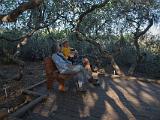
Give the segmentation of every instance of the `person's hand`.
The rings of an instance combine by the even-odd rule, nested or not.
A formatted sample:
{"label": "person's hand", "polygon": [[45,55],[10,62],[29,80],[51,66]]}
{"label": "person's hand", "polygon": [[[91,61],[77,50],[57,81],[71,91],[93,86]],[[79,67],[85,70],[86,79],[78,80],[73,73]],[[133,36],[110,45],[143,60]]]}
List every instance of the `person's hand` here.
{"label": "person's hand", "polygon": [[72,51],[69,56],[69,57],[73,58],[75,56],[75,52],[73,51]]}
{"label": "person's hand", "polygon": [[74,58],[74,54],[72,53],[68,56],[72,58],[73,56]]}

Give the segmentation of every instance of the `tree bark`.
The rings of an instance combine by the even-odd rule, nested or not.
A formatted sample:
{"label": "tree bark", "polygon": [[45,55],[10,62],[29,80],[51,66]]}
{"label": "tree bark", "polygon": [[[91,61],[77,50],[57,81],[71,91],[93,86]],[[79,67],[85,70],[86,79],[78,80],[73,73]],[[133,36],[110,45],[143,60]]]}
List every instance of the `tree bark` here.
{"label": "tree bark", "polygon": [[95,41],[94,41],[91,39],[86,37],[86,36],[78,32],[76,32],[76,35],[79,41],[81,41],[82,37],[80,36],[83,35],[85,37],[85,41],[86,41],[92,44],[97,47],[102,56],[103,57],[107,59],[108,57],[110,59],[112,67],[113,67],[118,75],[122,76],[126,75],[124,73],[119,67],[115,61],[114,57],[112,56],[114,55],[112,55],[106,51],[105,51],[102,49],[100,44]]}
{"label": "tree bark", "polygon": [[[97,9],[104,7],[110,0],[106,0],[100,4],[94,5],[92,6],[80,15],[77,21],[77,24],[75,28],[76,32],[76,36],[79,41],[81,39],[80,34],[83,34],[81,33],[80,32],[80,28],[79,28],[81,23],[85,17],[86,16],[90,13]],[[96,42],[91,39],[87,38],[84,34],[83,37],[84,35],[86,39],[84,40],[92,44],[98,48],[100,52],[103,56],[105,58],[109,58],[111,60],[111,64],[115,70],[118,75],[124,75],[124,74],[120,69],[118,65],[116,63],[113,56],[106,51],[102,50],[102,49],[99,43]]]}
{"label": "tree bark", "polygon": [[0,18],[0,22],[15,22],[17,20],[18,16],[19,16],[25,11],[29,9],[33,9],[41,5],[41,4],[43,0],[30,0],[29,2],[25,2],[21,4],[15,9],[10,12],[10,13],[2,15],[1,13]]}
{"label": "tree bark", "polygon": [[110,0],[104,0],[104,2],[100,4],[97,4],[92,6],[80,15],[77,21],[77,24],[75,30],[78,31],[79,31],[79,28],[81,23],[86,15],[92,12],[97,9],[104,7]]}
{"label": "tree bark", "polygon": [[134,34],[134,43],[136,50],[136,59],[135,63],[133,63],[129,69],[128,73],[129,75],[133,75],[134,72],[137,66],[141,60],[141,56],[139,44],[138,42],[140,41],[138,41],[140,37],[146,33],[150,28],[153,24],[153,16],[150,20],[149,18],[149,24],[148,25],[143,31],[139,32],[137,28],[137,30]]}

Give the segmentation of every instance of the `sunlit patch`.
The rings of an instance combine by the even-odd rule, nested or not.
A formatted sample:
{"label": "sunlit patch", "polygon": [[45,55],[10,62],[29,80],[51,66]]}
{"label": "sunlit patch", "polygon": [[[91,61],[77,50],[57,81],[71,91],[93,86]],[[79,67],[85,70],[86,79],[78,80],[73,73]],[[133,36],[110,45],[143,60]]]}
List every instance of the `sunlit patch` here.
{"label": "sunlit patch", "polygon": [[149,104],[149,103],[153,103],[158,104],[160,102],[158,100],[146,92],[142,91],[140,93],[140,98],[145,102]]}
{"label": "sunlit patch", "polygon": [[140,81],[137,81],[138,83],[144,87],[148,87],[149,86],[145,83]]}
{"label": "sunlit patch", "polygon": [[127,91],[131,94],[136,96],[136,95],[135,91],[131,88],[130,87],[126,87]]}
{"label": "sunlit patch", "polygon": [[131,76],[129,76],[127,80],[136,80],[136,78]]}
{"label": "sunlit patch", "polygon": [[[131,119],[135,120],[136,119],[132,112],[133,111],[130,111],[126,105],[131,102],[130,99],[134,98],[134,97],[129,94],[128,93],[126,90],[119,86],[120,87],[116,87],[117,89],[118,90],[110,88],[111,90],[109,91],[112,91],[107,93],[109,93],[108,96],[114,100],[116,104],[119,108],[121,110],[123,110],[121,111],[127,115],[125,116],[129,118],[127,119]],[[133,100],[135,100],[134,103],[136,103],[138,107],[139,103],[140,104],[138,100],[136,98]],[[120,92],[124,95],[123,96],[119,94],[119,92]],[[116,91],[119,91],[118,93]]]}
{"label": "sunlit patch", "polygon": [[106,101],[105,102],[105,106],[106,110],[104,114],[102,116],[100,120],[109,120],[109,118],[113,118],[111,119],[116,120],[119,118],[116,112],[112,106]]}
{"label": "sunlit patch", "polygon": [[113,75],[111,76],[112,80],[113,80],[119,83],[120,81],[121,83],[120,78],[120,77],[116,75]]}
{"label": "sunlit patch", "polygon": [[20,43],[23,45],[25,45],[26,44],[28,39],[27,38],[23,38],[25,39]]}
{"label": "sunlit patch", "polygon": [[85,106],[83,110],[79,109],[80,117],[82,118],[91,116],[90,115],[90,108],[87,106]]}
{"label": "sunlit patch", "polygon": [[[124,96],[126,96],[126,98],[128,101],[133,103],[134,105],[139,106],[140,104],[139,100],[135,97],[137,97],[137,94],[132,87],[127,87],[123,88],[122,86],[117,86],[117,90],[118,89],[121,91]],[[127,85],[126,84],[126,86],[127,86]]]}
{"label": "sunlit patch", "polygon": [[20,48],[20,44],[19,45],[18,43],[17,48]]}
{"label": "sunlit patch", "polygon": [[119,88],[121,90],[124,95],[124,96],[128,96],[125,98],[129,101],[127,102],[132,102],[132,104],[134,104],[136,106],[140,106],[140,101],[135,97],[137,97],[137,93],[131,88],[129,87],[125,88],[128,90],[127,91],[121,87],[116,87]]}
{"label": "sunlit patch", "polygon": [[98,99],[98,95],[95,93],[91,93],[89,91],[87,95],[83,97],[84,108],[83,109],[79,109],[80,116],[81,118],[85,117],[89,117],[90,115],[90,113],[91,109],[95,107],[96,102]]}

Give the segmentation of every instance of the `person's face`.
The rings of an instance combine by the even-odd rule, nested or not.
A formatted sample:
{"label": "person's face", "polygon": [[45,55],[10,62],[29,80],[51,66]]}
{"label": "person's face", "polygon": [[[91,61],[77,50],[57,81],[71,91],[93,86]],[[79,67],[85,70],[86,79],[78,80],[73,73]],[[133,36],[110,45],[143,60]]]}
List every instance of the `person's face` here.
{"label": "person's face", "polygon": [[83,63],[88,63],[90,61],[86,58],[83,58]]}
{"label": "person's face", "polygon": [[69,43],[67,41],[64,45],[64,47],[69,47]]}

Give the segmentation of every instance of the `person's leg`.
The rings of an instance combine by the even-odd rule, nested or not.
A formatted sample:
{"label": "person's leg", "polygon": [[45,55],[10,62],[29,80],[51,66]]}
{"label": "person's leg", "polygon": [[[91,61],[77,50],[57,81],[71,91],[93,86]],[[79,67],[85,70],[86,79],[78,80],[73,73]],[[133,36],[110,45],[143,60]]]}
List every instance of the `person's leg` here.
{"label": "person's leg", "polygon": [[67,69],[60,73],[65,74],[72,74],[77,73],[84,70],[83,66],[79,65],[71,65],[71,66],[67,68]]}
{"label": "person's leg", "polygon": [[85,70],[83,66],[79,65],[74,65],[76,66],[73,66],[72,70],[78,73],[78,75],[77,75],[79,79],[79,82],[80,80],[83,84],[84,83],[88,82],[88,74],[86,70]]}
{"label": "person's leg", "polygon": [[81,92],[86,92],[86,87],[85,89],[84,84],[87,83],[83,80],[85,79],[84,76],[83,72],[78,72],[74,77],[75,82],[76,80],[77,86],[77,90]]}
{"label": "person's leg", "polygon": [[62,73],[65,74],[75,74],[74,77],[75,80],[77,80],[78,86],[80,87],[84,86],[82,85],[89,81],[87,79],[87,74],[84,68],[82,67],[84,66],[78,65],[74,65],[72,66]]}

